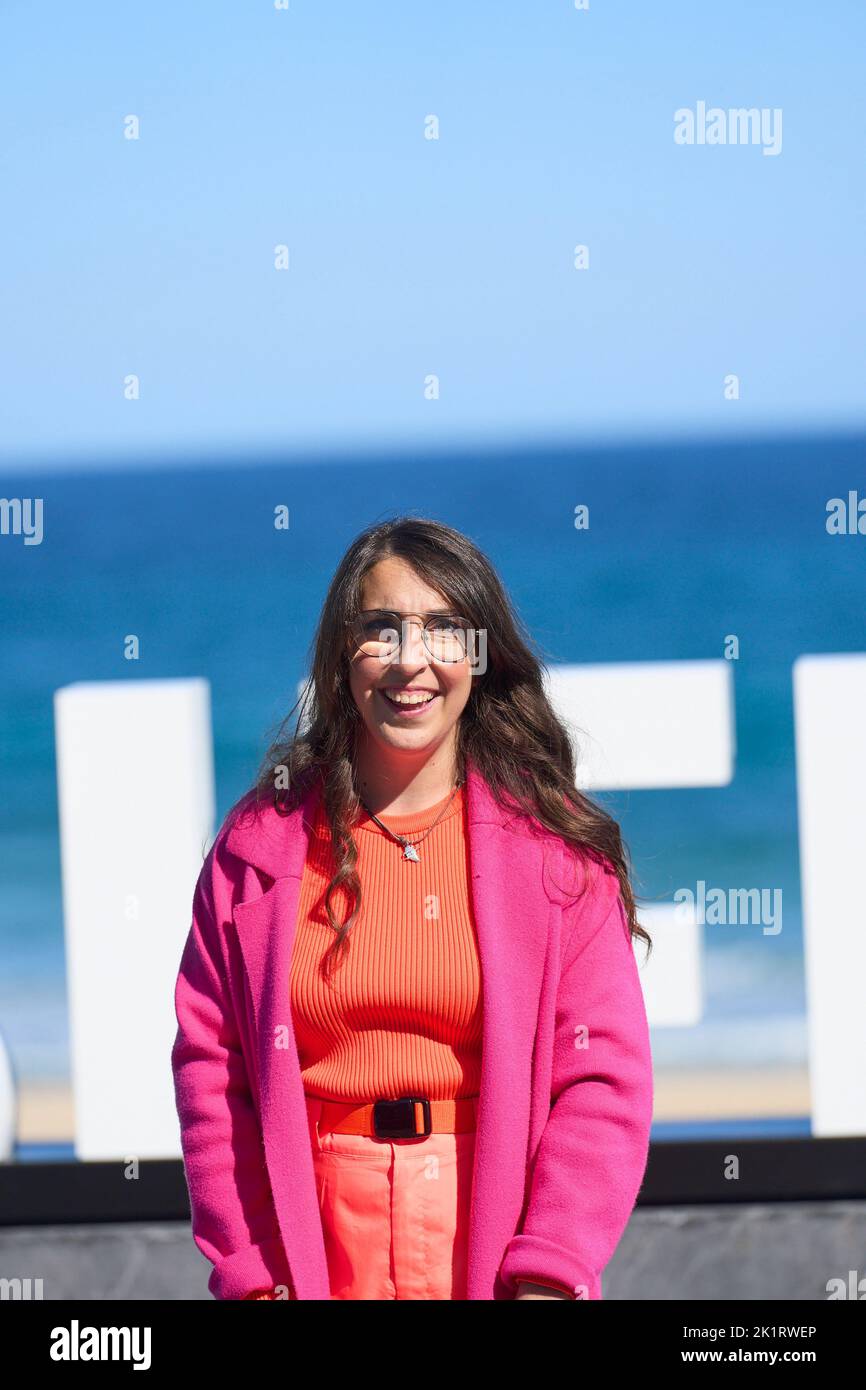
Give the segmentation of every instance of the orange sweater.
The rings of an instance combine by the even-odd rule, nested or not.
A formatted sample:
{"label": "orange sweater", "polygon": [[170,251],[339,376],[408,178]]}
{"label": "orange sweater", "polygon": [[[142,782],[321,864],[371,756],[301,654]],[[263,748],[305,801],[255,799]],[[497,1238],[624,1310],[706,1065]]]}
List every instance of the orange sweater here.
{"label": "orange sweater", "polygon": [[[471,904],[464,792],[460,788],[429,835],[418,844],[419,862],[405,861],[401,848],[362,810],[352,829],[358,848],[358,870],[362,887],[361,912],[349,932],[348,952],[329,983],[317,968],[334,937],[324,912],[324,894],[333,874],[330,831],[320,802],[302,879],[290,977],[291,1006],[305,1092],[323,1098],[363,1102],[410,1093],[441,1099],[476,1096],[480,1087],[482,1023],[480,963]],[[389,828],[413,841],[429,827],[449,800],[450,792],[435,805],[417,814],[379,817]],[[343,888],[334,896],[334,910],[340,922],[348,914],[348,895]]]}

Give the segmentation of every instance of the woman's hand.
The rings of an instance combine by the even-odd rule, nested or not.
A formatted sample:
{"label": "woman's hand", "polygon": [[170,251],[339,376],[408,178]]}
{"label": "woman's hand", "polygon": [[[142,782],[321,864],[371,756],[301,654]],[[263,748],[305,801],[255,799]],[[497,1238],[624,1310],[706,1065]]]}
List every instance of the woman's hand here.
{"label": "woman's hand", "polygon": [[548,1286],[527,1282],[519,1282],[515,1301],[522,1299],[563,1299],[570,1300],[570,1295],[564,1291],[557,1290]]}

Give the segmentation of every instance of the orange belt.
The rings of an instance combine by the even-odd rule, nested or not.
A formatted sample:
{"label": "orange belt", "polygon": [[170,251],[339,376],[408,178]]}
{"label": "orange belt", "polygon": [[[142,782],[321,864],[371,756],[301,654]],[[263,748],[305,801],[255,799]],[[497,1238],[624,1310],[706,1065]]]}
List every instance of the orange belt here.
{"label": "orange belt", "polygon": [[475,1130],[477,1097],[434,1100],[421,1097],[405,1097],[398,1099],[384,1099],[371,1103],[359,1103],[352,1101],[336,1101],[308,1095],[309,1100],[321,1107],[318,1118],[322,1129],[381,1138],[404,1138],[423,1137],[430,1133],[455,1133]]}

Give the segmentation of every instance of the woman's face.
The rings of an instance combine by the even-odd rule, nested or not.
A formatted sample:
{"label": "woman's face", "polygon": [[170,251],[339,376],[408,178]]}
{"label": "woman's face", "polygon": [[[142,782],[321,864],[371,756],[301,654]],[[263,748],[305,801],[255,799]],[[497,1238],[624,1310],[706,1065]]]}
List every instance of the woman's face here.
{"label": "woman's face", "polygon": [[[456,739],[456,726],[470,696],[472,676],[470,656],[449,663],[434,660],[425,647],[420,621],[414,618],[405,626],[405,641],[385,659],[358,651],[350,653],[350,688],[372,746],[398,759],[412,754],[425,759],[442,745]],[[381,609],[415,615],[443,610],[453,613],[453,607],[445,596],[427,586],[406,561],[393,557],[382,560],[367,573],[361,592],[361,610]],[[435,696],[424,708],[411,705],[405,714],[390,702],[384,692],[409,688]]]}

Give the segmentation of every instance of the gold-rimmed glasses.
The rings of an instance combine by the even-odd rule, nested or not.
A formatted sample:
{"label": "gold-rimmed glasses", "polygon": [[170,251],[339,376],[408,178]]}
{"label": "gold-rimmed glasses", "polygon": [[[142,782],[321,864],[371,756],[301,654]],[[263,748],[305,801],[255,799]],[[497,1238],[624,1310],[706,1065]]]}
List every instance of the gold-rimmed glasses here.
{"label": "gold-rimmed glasses", "polygon": [[425,648],[431,660],[449,664],[466,659],[472,627],[466,619],[452,612],[406,614],[379,609],[362,611],[350,626],[349,641],[354,651],[366,656],[374,656],[385,662],[393,660],[401,649],[411,620],[419,621]]}

